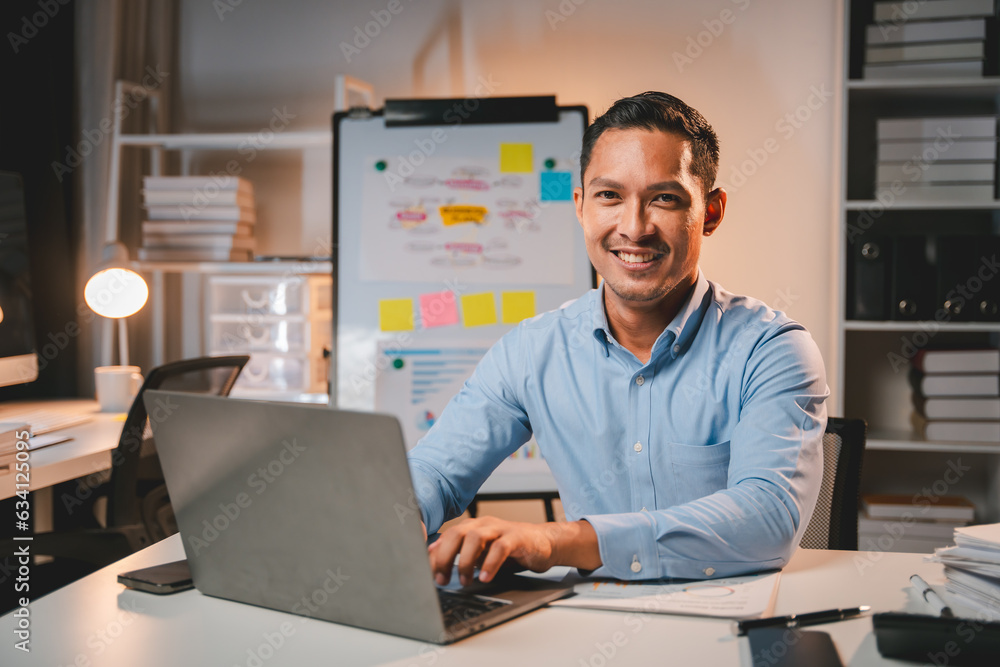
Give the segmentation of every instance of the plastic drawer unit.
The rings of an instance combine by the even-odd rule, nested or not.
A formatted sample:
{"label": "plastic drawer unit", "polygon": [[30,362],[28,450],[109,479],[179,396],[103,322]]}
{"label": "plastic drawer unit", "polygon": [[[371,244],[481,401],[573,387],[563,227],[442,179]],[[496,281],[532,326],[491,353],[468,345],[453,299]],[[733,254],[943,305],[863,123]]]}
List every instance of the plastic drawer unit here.
{"label": "plastic drawer unit", "polygon": [[324,352],[332,347],[332,278],[328,275],[262,276],[219,276],[209,276],[206,325],[206,347],[213,354],[249,353],[251,358],[237,380],[233,394],[249,397],[288,399],[301,395],[327,393],[328,361]]}

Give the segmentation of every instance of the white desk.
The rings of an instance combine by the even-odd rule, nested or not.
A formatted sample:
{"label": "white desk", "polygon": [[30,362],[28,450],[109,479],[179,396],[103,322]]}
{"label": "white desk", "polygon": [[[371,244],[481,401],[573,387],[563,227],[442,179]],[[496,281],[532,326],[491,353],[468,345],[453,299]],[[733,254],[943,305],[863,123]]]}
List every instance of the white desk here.
{"label": "white desk", "polygon": [[[111,451],[117,446],[124,422],[124,415],[95,412],[93,421],[61,430],[57,432],[73,439],[30,452],[30,490],[34,491],[110,468],[111,464]],[[0,473],[0,499],[13,497],[15,490],[15,471]],[[96,408],[97,402],[82,399],[75,401],[91,404]]]}
{"label": "white desk", "polygon": [[[126,590],[115,581],[118,572],[183,558],[180,540],[176,535],[31,604],[32,651],[30,656],[14,649],[14,618],[9,614],[0,619],[0,665],[98,665],[110,667],[175,667],[179,665],[238,665],[264,667],[284,665],[382,665],[424,667],[483,665],[552,665],[614,667],[622,665],[751,666],[748,641],[732,634],[729,620],[660,615],[645,616],[567,608],[543,608],[446,648],[205,596],[194,590],[162,597]],[[933,583],[943,581],[940,565],[924,563],[921,555],[799,550],[781,576],[775,614],[785,614],[870,603],[877,611],[899,610],[924,611],[908,591],[908,575],[917,572]],[[845,664],[855,666],[906,664],[882,659],[878,654],[869,617],[813,627],[831,634]]]}

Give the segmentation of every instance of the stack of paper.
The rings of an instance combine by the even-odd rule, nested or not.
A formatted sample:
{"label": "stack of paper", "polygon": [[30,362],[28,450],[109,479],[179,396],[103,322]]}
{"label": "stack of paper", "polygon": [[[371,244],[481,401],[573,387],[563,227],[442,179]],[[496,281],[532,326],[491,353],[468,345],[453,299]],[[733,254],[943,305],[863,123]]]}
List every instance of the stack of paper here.
{"label": "stack of paper", "polygon": [[247,261],[251,259],[255,246],[253,230],[256,219],[253,185],[244,179],[226,175],[215,176],[145,177],[143,195],[149,218],[143,222],[143,244],[138,253],[138,259],[148,261]]}
{"label": "stack of paper", "polygon": [[30,434],[30,430],[27,424],[19,423],[0,423],[0,473],[7,472],[16,460],[17,448],[17,444],[19,440],[23,442],[27,440]]}
{"label": "stack of paper", "polygon": [[956,528],[955,533],[955,546],[937,549],[931,560],[944,564],[947,581],[946,591],[968,607],[996,616],[1000,609],[1000,523]]}

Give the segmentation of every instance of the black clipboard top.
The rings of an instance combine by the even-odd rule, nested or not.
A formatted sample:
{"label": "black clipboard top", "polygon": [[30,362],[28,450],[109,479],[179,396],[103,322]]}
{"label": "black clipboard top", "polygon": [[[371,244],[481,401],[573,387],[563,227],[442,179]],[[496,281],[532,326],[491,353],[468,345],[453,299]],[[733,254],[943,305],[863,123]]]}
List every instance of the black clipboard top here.
{"label": "black clipboard top", "polygon": [[389,99],[385,100],[384,113],[386,127],[393,127],[460,124],[492,124],[557,122],[559,111],[554,96],[460,98]]}

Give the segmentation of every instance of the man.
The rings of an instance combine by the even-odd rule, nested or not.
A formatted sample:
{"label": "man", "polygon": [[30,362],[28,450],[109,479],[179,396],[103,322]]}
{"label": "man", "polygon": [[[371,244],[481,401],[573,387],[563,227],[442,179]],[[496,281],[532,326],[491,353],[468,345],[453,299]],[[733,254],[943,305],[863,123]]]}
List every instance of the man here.
{"label": "man", "polygon": [[557,482],[567,522],[527,524],[486,517],[466,521],[444,532],[428,551],[439,584],[448,580],[457,555],[461,582],[469,583],[478,564],[482,581],[489,581],[508,557],[535,571],[563,564],[622,579],[727,576],[785,565],[812,514],[821,482],[826,386],[823,361],[804,327],[755,299],[734,295],[704,278],[698,266],[702,238],[713,235],[722,221],[728,197],[714,185],[719,157],[718,138],[702,115],[671,95],[652,92],[619,100],[584,132],[580,184],[573,197],[590,259],[604,283],[570,305],[524,322],[496,343],[409,458],[417,497],[430,532],[463,511],[489,473],[533,434]]}

